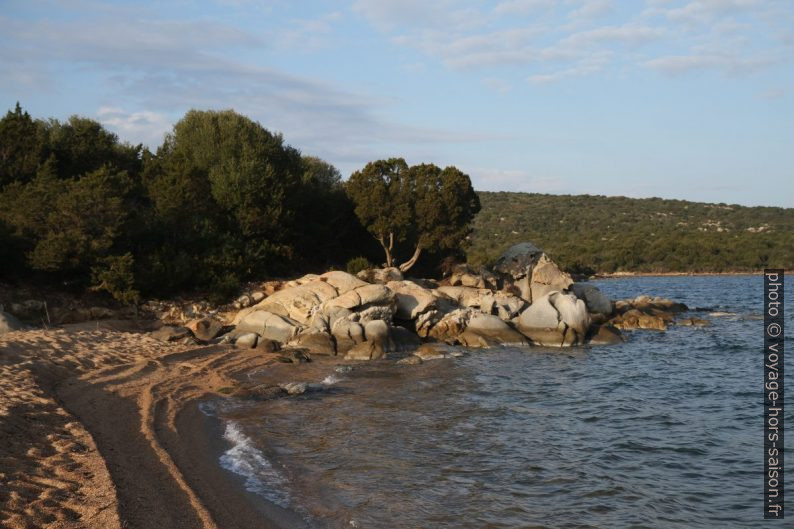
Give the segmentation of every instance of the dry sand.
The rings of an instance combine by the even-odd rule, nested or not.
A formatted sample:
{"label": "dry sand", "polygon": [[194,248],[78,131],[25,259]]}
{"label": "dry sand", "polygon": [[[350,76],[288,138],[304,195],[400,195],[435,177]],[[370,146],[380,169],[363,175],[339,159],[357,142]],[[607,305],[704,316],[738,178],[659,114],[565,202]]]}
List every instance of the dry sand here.
{"label": "dry sand", "polygon": [[197,402],[225,387],[235,386],[235,377],[273,362],[273,355],[223,346],[195,347],[161,343],[139,332],[133,332],[128,322],[68,326],[62,329],[13,332],[0,336],[0,527],[12,529],[65,528],[141,529],[164,528],[274,528],[290,526],[289,517],[245,492],[235,478],[217,465],[217,457],[223,447],[208,434],[211,420],[199,412]]}

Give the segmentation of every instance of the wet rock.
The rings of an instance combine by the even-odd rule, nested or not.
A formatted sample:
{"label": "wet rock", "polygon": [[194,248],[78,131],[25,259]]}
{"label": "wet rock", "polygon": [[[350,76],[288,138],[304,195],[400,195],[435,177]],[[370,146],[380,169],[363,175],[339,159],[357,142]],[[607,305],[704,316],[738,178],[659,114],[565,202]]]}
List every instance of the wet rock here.
{"label": "wet rock", "polygon": [[247,389],[242,389],[232,395],[242,398],[247,398],[260,401],[272,400],[286,396],[288,393],[285,389],[279,386],[269,385],[262,384],[262,385],[255,386]]}
{"label": "wet rock", "polygon": [[621,333],[619,329],[609,324],[603,324],[601,325],[592,325],[587,335],[586,342],[591,345],[608,345],[626,342],[625,336]]}
{"label": "wet rock", "polygon": [[672,317],[661,313],[656,313],[641,311],[637,309],[631,309],[611,319],[610,323],[619,329],[624,330],[644,329],[651,330],[658,330],[662,331],[667,330],[667,326],[668,322],[672,321]]}
{"label": "wet rock", "polygon": [[703,327],[711,325],[710,321],[706,319],[695,317],[689,317],[676,322],[678,325],[689,326]]}
{"label": "wet rock", "polygon": [[287,394],[292,396],[301,394],[306,393],[308,388],[308,384],[304,382],[291,382],[287,383],[279,384],[279,385]]}
{"label": "wet rock", "polygon": [[424,344],[414,352],[414,356],[423,361],[435,360],[449,357],[444,346],[437,344]]}
{"label": "wet rock", "polygon": [[424,362],[419,356],[412,355],[401,359],[396,362],[397,365],[418,365]]}
{"label": "wet rock", "polygon": [[585,303],[572,294],[554,291],[538,299],[529,306],[517,319],[517,327],[520,332],[531,339],[534,344],[549,346],[568,346],[580,344],[584,342],[591,321]]}
{"label": "wet rock", "polygon": [[356,345],[349,350],[345,356],[346,359],[351,360],[375,360],[384,358],[386,356],[386,352],[382,344],[377,342],[366,341]]}

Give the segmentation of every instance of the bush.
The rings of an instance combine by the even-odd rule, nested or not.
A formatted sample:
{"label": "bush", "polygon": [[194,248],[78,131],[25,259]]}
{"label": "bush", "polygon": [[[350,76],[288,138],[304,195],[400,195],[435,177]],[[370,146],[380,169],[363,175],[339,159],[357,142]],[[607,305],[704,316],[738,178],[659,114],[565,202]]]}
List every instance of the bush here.
{"label": "bush", "polygon": [[368,269],[373,268],[373,264],[369,260],[364,257],[356,257],[347,261],[346,269],[348,273],[355,275],[360,271]]}

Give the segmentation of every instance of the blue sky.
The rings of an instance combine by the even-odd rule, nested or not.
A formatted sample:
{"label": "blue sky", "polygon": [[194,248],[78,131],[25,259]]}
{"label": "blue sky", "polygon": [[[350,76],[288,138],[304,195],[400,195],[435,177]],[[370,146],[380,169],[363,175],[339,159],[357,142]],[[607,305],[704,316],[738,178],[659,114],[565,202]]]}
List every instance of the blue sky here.
{"label": "blue sky", "polygon": [[10,109],[18,99],[33,116],[65,118],[74,113],[96,118],[126,140],[155,148],[172,125],[190,108],[234,109],[283,134],[289,144],[334,163],[345,176],[371,159],[403,155],[408,161],[455,165],[472,176],[476,189],[677,198],[702,201],[794,207],[794,3],[789,0],[571,0],[435,1],[399,0],[309,1],[124,2],[0,0],[0,103]]}

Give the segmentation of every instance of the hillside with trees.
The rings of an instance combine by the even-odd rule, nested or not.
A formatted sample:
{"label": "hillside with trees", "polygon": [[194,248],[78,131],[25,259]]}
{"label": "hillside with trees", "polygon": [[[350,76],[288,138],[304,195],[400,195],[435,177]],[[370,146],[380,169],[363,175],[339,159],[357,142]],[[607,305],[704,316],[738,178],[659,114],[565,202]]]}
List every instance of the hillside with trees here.
{"label": "hillside with trees", "polygon": [[478,192],[482,209],[476,218],[468,249],[469,262],[477,265],[485,264],[495,259],[504,248],[513,243],[528,240],[535,242],[564,267],[573,271],[622,272],[710,272],[755,271],[765,268],[794,269],[794,209],[699,203],[655,198],[643,199],[582,195],[554,195],[506,192]]}

